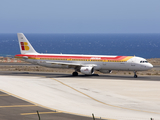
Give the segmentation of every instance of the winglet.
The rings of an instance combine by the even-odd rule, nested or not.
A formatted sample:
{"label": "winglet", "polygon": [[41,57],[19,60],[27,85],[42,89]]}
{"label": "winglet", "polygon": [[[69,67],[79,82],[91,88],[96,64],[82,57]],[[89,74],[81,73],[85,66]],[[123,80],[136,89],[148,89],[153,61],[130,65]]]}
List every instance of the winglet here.
{"label": "winglet", "polygon": [[27,39],[24,35],[23,33],[17,33],[19,43],[19,47],[20,47],[21,54],[33,54],[37,53]]}

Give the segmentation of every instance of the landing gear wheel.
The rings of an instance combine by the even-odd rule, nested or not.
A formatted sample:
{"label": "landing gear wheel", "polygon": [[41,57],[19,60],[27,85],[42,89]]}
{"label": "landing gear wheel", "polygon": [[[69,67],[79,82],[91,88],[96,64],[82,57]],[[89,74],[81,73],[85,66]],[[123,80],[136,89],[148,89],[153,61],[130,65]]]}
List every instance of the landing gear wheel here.
{"label": "landing gear wheel", "polygon": [[72,76],[78,76],[78,72],[74,72],[73,71]]}
{"label": "landing gear wheel", "polygon": [[135,75],[134,74],[134,78],[137,78],[139,76]]}
{"label": "landing gear wheel", "polygon": [[137,78],[138,77],[136,73],[138,71],[134,71],[134,78]]}

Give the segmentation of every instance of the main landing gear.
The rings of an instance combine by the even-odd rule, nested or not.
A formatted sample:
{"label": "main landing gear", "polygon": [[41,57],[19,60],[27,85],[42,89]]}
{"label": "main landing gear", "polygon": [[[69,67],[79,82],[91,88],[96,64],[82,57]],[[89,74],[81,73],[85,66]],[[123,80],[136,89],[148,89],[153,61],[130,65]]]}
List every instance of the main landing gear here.
{"label": "main landing gear", "polygon": [[134,78],[137,78],[138,77],[136,73],[138,71],[134,71]]}
{"label": "main landing gear", "polygon": [[73,71],[72,76],[78,76],[78,72],[74,72]]}

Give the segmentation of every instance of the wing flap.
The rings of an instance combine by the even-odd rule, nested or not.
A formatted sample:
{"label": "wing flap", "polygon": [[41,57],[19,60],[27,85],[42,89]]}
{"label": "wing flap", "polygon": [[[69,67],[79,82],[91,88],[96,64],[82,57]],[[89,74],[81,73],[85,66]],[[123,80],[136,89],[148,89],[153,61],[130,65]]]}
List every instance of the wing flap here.
{"label": "wing flap", "polygon": [[46,63],[54,64],[59,65],[72,66],[80,66],[78,67],[84,66],[82,64],[72,63],[59,62],[54,62],[46,61]]}
{"label": "wing flap", "polygon": [[60,62],[55,62],[47,61],[45,62],[51,64],[62,65],[72,67],[79,67],[88,66],[92,66],[93,67],[98,65],[92,64],[84,64],[74,63]]}

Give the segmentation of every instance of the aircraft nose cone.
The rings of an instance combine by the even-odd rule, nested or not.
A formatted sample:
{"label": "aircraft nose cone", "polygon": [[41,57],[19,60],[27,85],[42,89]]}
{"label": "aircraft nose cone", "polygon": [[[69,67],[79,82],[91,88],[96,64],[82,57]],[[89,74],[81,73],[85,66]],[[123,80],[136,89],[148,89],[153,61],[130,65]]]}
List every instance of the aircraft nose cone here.
{"label": "aircraft nose cone", "polygon": [[147,67],[148,69],[152,69],[153,67],[152,63],[151,65],[150,63]]}

